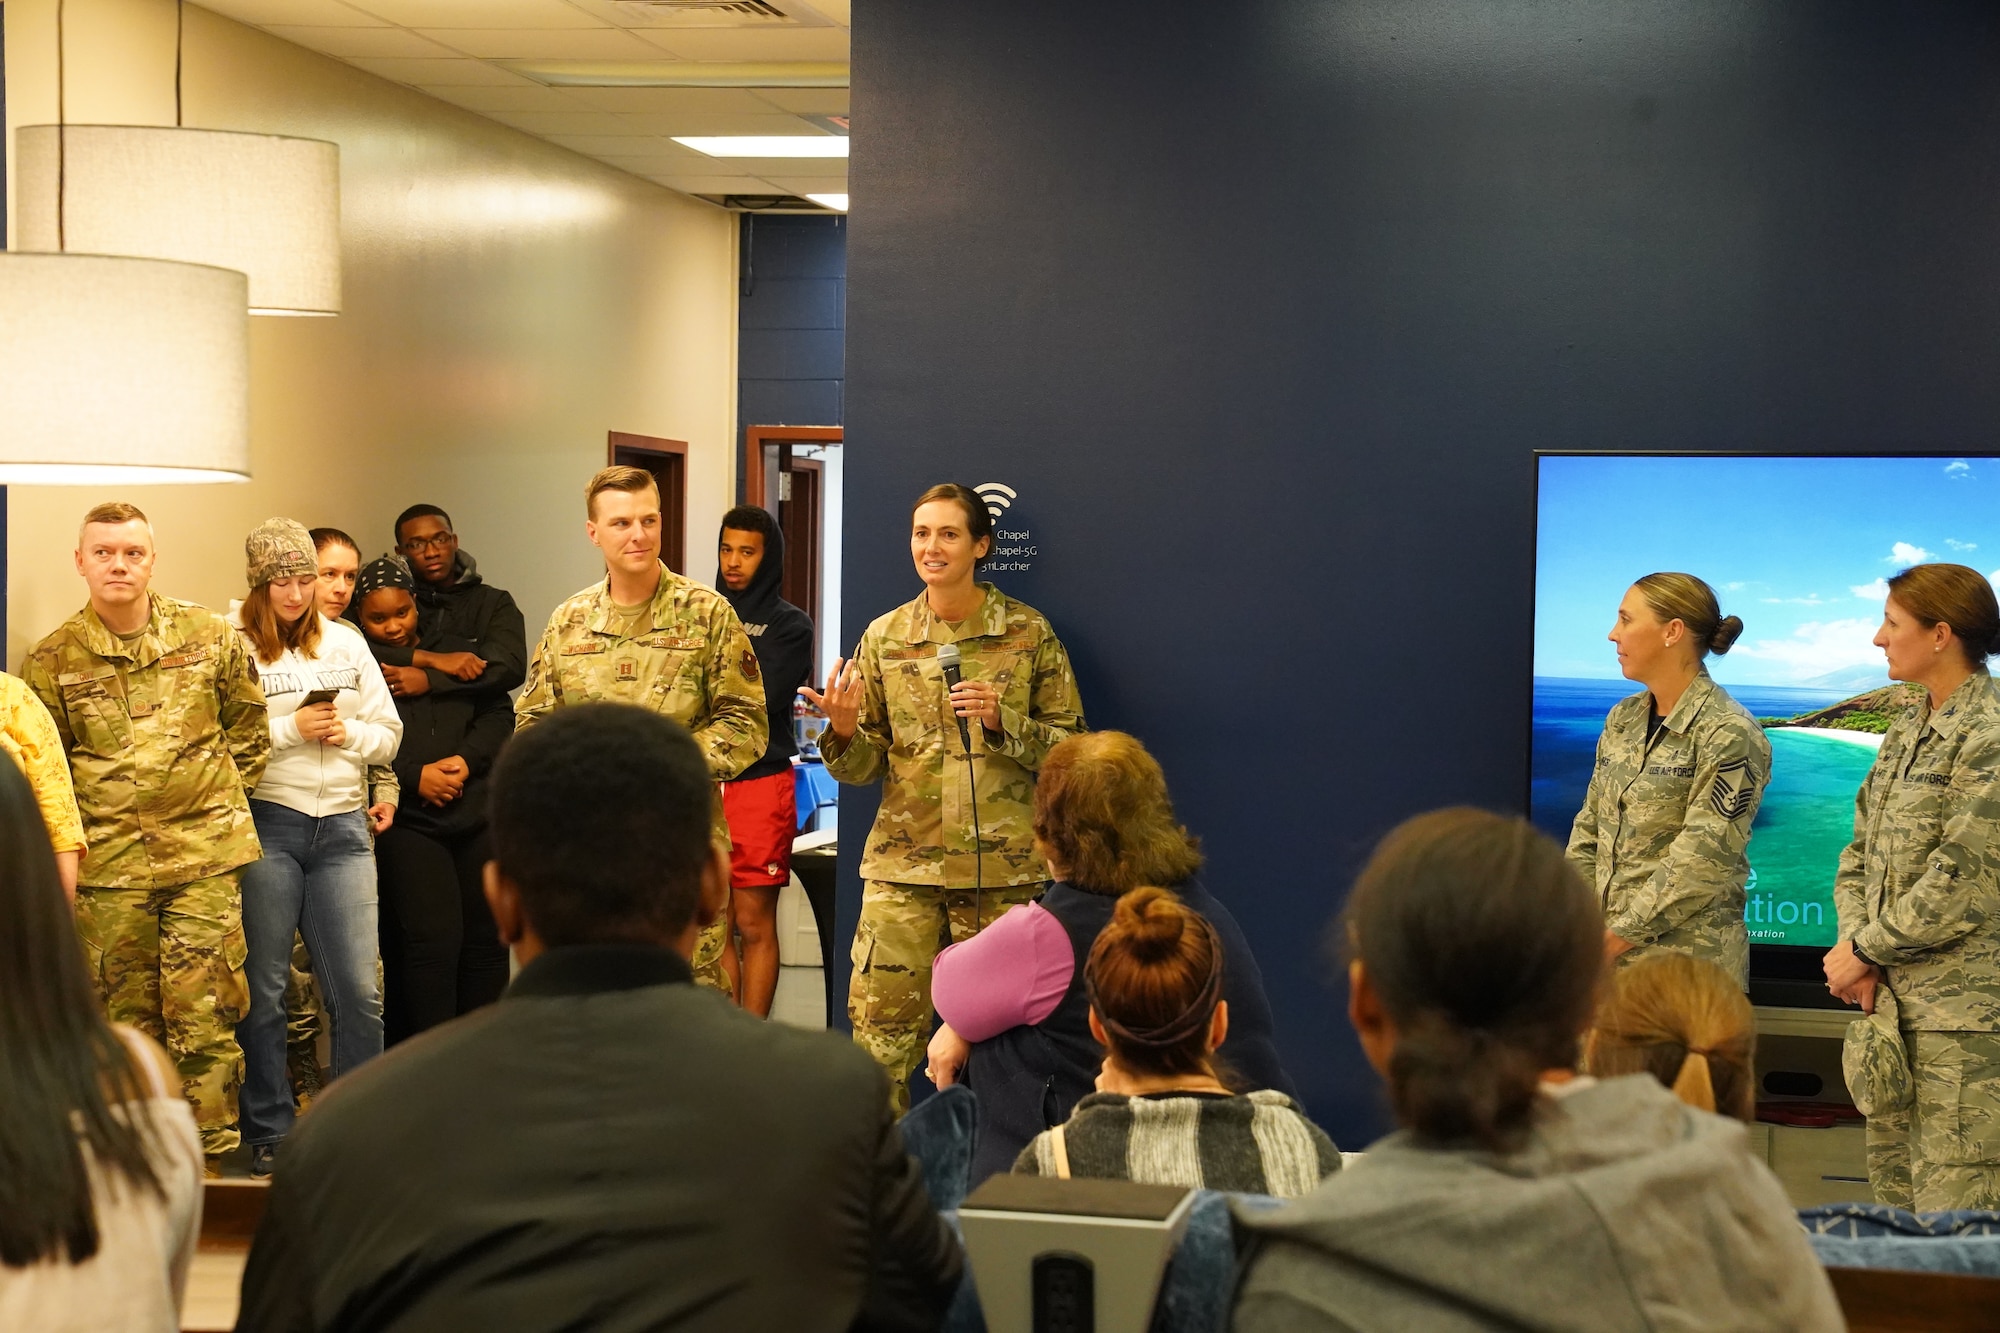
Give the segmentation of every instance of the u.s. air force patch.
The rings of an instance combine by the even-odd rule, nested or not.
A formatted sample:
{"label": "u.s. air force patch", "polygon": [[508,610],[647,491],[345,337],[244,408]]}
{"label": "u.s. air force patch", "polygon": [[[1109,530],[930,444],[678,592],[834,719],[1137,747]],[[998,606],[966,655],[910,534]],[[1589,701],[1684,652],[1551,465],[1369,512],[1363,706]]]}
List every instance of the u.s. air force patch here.
{"label": "u.s. air force patch", "polygon": [[1712,807],[1720,817],[1732,822],[1747,813],[1754,802],[1757,791],[1757,783],[1755,775],[1746,759],[1739,758],[1727,762],[1720,766],[1710,792],[1710,800]]}

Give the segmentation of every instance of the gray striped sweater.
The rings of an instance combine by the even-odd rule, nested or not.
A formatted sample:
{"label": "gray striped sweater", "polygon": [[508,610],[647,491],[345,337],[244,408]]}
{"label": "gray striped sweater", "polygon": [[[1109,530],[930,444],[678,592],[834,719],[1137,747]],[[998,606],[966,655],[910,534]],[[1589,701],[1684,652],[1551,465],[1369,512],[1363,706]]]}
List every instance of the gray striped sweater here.
{"label": "gray striped sweater", "polygon": [[[1062,1141],[1071,1177],[1107,1178],[1287,1197],[1303,1196],[1341,1167],[1341,1156],[1332,1141],[1284,1094],[1267,1090],[1234,1096],[1181,1092],[1132,1096],[1095,1092],[1082,1099],[1063,1128]],[[1055,1130],[1039,1134],[1015,1160],[1014,1173],[1059,1175]]]}

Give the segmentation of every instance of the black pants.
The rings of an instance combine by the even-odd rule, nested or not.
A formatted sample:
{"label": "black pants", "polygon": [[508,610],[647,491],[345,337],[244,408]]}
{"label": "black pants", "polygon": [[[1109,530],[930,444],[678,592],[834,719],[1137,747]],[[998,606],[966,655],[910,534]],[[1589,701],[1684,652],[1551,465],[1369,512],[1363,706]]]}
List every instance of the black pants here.
{"label": "black pants", "polygon": [[454,837],[420,833],[397,824],[378,837],[375,848],[379,882],[381,954],[384,972],[384,1028],[389,1045],[496,1000],[508,981],[508,951],[501,945],[482,890],[483,867],[490,854],[485,829]]}

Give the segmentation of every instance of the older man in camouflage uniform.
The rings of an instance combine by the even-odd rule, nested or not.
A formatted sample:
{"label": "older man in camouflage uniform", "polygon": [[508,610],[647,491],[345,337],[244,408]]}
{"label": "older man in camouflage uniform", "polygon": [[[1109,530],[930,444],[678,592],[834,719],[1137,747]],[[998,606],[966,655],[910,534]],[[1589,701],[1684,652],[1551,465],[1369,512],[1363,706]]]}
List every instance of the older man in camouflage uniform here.
{"label": "older man in camouflage uniform", "polygon": [[[729,603],[714,590],[669,571],[659,560],[661,515],[657,486],[650,474],[632,467],[609,467],[596,474],[586,488],[586,535],[604,553],[606,580],[575,595],[555,609],[529,663],[526,684],[515,705],[517,731],[567,705],[604,701],[636,704],[689,727],[718,783],[742,773],[764,753],[769,734],[763,687],[754,649]],[[721,960],[728,939],[726,919],[705,929],[691,961],[697,982],[728,995],[733,993]],[[730,841],[718,790],[713,815],[715,834],[726,850]]]}
{"label": "older man in camouflage uniform", "polygon": [[75,905],[79,933],[109,1015],[163,1042],[177,1064],[210,1164],[238,1144],[236,1099],[243,1063],[233,1029],[247,1007],[239,882],[242,867],[261,855],[245,794],[261,777],[270,745],[265,702],[248,649],[222,618],[203,608],[149,593],[155,553],[150,525],[134,506],[101,504],[86,515],[75,560],[90,590],[90,604],[32,649],[22,676],[52,715],[65,748],[88,841]]}
{"label": "older man in camouflage uniform", "polygon": [[2000,696],[1983,668],[1964,681],[1933,711],[1922,696],[1892,724],[1856,800],[1855,837],[1841,856],[1834,894],[1842,942],[1828,959],[1847,951],[1870,970],[1861,988],[1871,1003],[1878,983],[1893,994],[1914,1084],[1913,1103],[1872,1111],[1867,1128],[1870,1177],[1878,1202],[1923,1210],[2000,1208]]}
{"label": "older man in camouflage uniform", "polygon": [[1571,863],[1600,896],[1610,934],[1631,947],[1619,956],[1621,965],[1660,950],[1682,952],[1715,963],[1747,988],[1748,938],[1744,917],[1750,832],[1771,770],[1771,746],[1754,718],[1703,671],[1697,673],[1665,718],[1653,725],[1651,690],[1643,690],[1613,706],[1600,739],[1586,800],[1575,820],[1567,851]]}
{"label": "older man in camouflage uniform", "polygon": [[[1050,878],[1032,838],[1035,773],[1053,746],[1085,729],[1078,686],[1065,649],[1042,614],[986,583],[977,611],[956,625],[938,618],[923,595],[872,623],[862,638],[850,673],[864,688],[856,729],[846,738],[829,729],[819,741],[829,772],[847,784],[884,779],[879,810],[862,853],[863,907],[852,951],[848,1008],[855,1039],[886,1069],[898,1109],[908,1105],[908,1081],[921,1057],[934,1020],[929,985],[934,959],[944,942],[966,940],[1008,908],[1038,898]],[[962,743],[936,653],[947,642],[960,647],[962,677],[997,694],[998,729],[970,725],[970,750]]]}

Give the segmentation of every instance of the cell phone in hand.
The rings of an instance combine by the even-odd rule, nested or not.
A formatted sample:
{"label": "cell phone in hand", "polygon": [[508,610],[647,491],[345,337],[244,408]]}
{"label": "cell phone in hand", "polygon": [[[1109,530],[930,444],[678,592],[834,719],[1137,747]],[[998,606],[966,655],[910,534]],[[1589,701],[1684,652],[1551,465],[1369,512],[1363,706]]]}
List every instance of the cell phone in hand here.
{"label": "cell phone in hand", "polygon": [[338,691],[333,689],[315,689],[306,694],[299,704],[300,709],[317,705],[333,703],[337,697]]}

